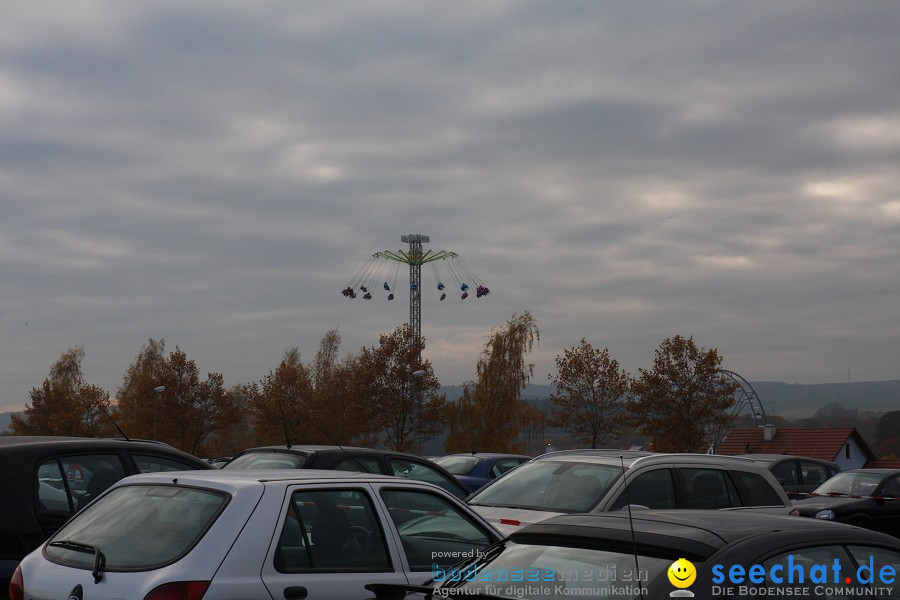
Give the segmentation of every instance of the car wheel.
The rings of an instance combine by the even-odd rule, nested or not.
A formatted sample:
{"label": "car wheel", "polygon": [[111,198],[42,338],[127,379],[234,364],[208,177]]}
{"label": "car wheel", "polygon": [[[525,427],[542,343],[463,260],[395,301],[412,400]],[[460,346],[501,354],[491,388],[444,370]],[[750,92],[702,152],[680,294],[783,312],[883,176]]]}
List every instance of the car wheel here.
{"label": "car wheel", "polygon": [[871,529],[872,525],[871,520],[864,516],[856,516],[848,519],[848,524],[866,529]]}

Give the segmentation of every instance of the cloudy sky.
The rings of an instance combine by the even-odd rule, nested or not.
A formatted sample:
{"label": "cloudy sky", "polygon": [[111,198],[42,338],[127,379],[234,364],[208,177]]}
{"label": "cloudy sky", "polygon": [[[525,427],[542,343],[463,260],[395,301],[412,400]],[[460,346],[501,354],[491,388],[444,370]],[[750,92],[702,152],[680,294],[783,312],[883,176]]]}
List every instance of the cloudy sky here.
{"label": "cloudy sky", "polygon": [[14,0],[3,3],[0,38],[0,411],[21,408],[67,348],[85,346],[85,378],[113,393],[148,337],[182,348],[203,373],[222,372],[228,385],[259,380],[276,367],[285,349],[297,345],[309,360],[328,329],[338,327],[346,353],[370,345],[408,319],[407,296],[347,299],[340,292],[374,252],[409,248],[399,238],[412,232],[431,236],[425,249],[455,251],[492,292],[486,298],[461,300],[455,290],[440,303],[431,268],[423,269],[422,331],[437,375],[445,385],[471,380],[487,334],[517,313],[532,311],[540,330],[533,383],[547,384],[557,355],[583,338],[614,356],[630,373],[650,366],[660,341],[680,333],[724,355],[724,366],[749,379],[807,383],[899,379],[900,370],[900,4],[894,0],[616,1],[511,1],[239,2],[218,0],[40,2]]}

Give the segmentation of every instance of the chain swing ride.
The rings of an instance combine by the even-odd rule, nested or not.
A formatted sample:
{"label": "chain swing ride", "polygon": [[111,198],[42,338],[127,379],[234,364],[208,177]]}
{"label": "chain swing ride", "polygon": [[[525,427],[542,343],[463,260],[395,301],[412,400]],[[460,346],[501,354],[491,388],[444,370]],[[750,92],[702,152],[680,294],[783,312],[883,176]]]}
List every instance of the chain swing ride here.
{"label": "chain swing ride", "polygon": [[[410,323],[414,339],[421,337],[421,321],[422,265],[431,264],[439,300],[446,300],[449,288],[445,281],[451,282],[459,292],[461,301],[470,297],[470,291],[474,290],[476,299],[486,296],[491,292],[456,252],[424,250],[422,245],[430,242],[429,236],[417,234],[401,235],[401,241],[409,244],[409,250],[385,251],[377,252],[371,256],[341,292],[347,298],[354,299],[361,295],[364,300],[370,300],[374,297],[373,293],[383,293],[389,301],[394,300],[397,289],[401,264],[409,265]],[[446,268],[449,279],[442,278],[439,266]]]}

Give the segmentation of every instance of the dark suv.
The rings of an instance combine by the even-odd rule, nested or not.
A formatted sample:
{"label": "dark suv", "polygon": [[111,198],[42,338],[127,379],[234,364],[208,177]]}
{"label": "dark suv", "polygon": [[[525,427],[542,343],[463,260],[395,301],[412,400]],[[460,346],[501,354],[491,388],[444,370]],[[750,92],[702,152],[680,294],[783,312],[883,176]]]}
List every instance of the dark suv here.
{"label": "dark suv", "polygon": [[468,498],[467,502],[483,517],[502,532],[508,534],[524,526],[564,513],[617,511],[627,507],[638,509],[751,509],[784,514],[797,514],[786,494],[768,469],[751,459],[709,454],[671,454],[614,450],[585,450],[552,452],[542,455],[490,483]]}
{"label": "dark suv", "polygon": [[3,490],[0,494],[0,598],[5,598],[10,577],[21,559],[35,548],[96,496],[123,477],[139,473],[204,469],[213,468],[205,461],[161,443],[141,441],[43,436],[0,436],[0,480]]}

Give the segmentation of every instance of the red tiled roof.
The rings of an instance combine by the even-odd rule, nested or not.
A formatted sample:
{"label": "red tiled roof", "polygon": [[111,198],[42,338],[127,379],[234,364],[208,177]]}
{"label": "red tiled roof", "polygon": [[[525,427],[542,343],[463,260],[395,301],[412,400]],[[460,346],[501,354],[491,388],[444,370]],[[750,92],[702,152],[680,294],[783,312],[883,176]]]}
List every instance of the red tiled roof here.
{"label": "red tiled roof", "polygon": [[874,458],[869,448],[855,428],[831,428],[815,429],[793,428],[777,428],[774,437],[771,441],[764,441],[764,428],[733,429],[717,449],[718,454],[732,455],[752,453],[761,454],[787,454],[833,461],[842,451],[849,439],[853,437],[870,459]]}
{"label": "red tiled roof", "polygon": [[868,461],[865,466],[867,468],[883,468],[900,469],[900,459],[883,459],[876,459]]}

